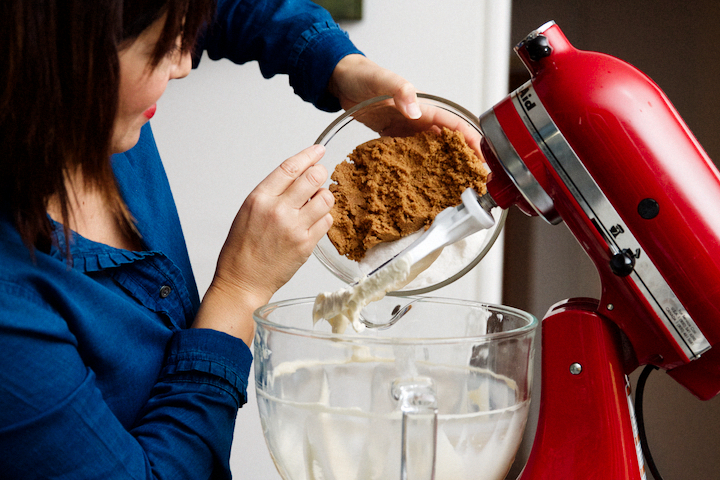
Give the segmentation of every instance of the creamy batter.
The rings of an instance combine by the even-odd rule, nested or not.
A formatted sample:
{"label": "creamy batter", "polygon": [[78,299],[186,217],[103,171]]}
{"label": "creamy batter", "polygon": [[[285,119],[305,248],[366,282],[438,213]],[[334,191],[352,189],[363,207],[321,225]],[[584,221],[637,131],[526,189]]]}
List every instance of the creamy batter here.
{"label": "creamy batter", "polygon": [[[399,410],[387,411],[376,405],[339,406],[332,398],[340,395],[336,382],[340,377],[332,374],[332,362],[299,362],[278,365],[271,375],[272,381],[262,383],[275,386],[268,390],[258,387],[258,406],[270,449],[280,470],[289,474],[286,478],[302,480],[344,479],[361,480],[387,480],[399,477],[402,414]],[[432,376],[440,382],[447,381],[447,385],[456,385],[463,378],[476,378],[486,372],[487,376],[478,388],[469,391],[462,389],[445,389],[442,394],[445,404],[455,407],[438,411],[436,465],[435,480],[501,480],[505,477],[521,441],[529,409],[529,401],[507,404],[515,385],[512,380],[485,369],[431,366]],[[352,359],[337,365],[354,378],[361,378],[359,384],[366,388],[376,388],[384,392],[397,371],[387,368],[394,360],[385,358],[363,358],[359,364]],[[374,387],[368,379],[382,377]],[[420,365],[422,373],[428,373],[427,365]],[[284,393],[278,398],[273,390]],[[311,395],[306,395],[308,389],[315,390]]]}
{"label": "creamy batter", "polygon": [[[488,230],[483,230],[445,247],[436,261],[404,286],[404,290],[416,290],[440,283],[458,273],[475,259],[481,252],[487,237],[492,233]],[[358,262],[358,268],[364,274],[368,274],[409,246],[425,232],[420,231],[393,242],[385,242],[377,245],[367,251],[363,259]]]}
{"label": "creamy batter", "polygon": [[412,264],[407,256],[400,256],[372,275],[363,277],[358,283],[334,292],[321,293],[316,298],[313,310],[313,323],[325,318],[331,324],[333,333],[343,333],[350,323],[357,332],[360,332],[366,327],[360,320],[360,311],[371,302],[382,299],[387,292],[400,289],[409,281],[412,268]]}
{"label": "creamy batter", "polygon": [[407,254],[400,255],[370,275],[362,278],[358,283],[334,292],[321,293],[316,297],[313,309],[313,323],[325,318],[331,325],[333,333],[343,333],[350,323],[357,332],[364,331],[365,325],[361,319],[361,310],[370,303],[381,299],[389,292],[401,289],[429,267],[442,254],[442,248],[416,262]]}

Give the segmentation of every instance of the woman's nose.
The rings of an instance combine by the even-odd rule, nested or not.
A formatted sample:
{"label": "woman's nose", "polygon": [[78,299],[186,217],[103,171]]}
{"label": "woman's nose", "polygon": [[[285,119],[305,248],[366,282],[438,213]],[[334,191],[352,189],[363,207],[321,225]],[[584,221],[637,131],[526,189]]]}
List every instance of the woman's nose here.
{"label": "woman's nose", "polygon": [[181,54],[178,59],[174,69],[174,73],[172,78],[178,79],[186,77],[190,72],[192,68],[192,59],[190,51],[186,51]]}

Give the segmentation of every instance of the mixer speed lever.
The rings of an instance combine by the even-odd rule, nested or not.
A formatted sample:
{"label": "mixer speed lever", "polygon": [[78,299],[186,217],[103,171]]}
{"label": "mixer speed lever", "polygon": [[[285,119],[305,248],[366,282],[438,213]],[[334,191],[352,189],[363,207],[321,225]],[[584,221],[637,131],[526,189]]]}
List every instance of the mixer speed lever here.
{"label": "mixer speed lever", "polygon": [[635,264],[635,256],[630,249],[625,249],[611,256],[610,264],[610,268],[615,275],[622,277],[630,275],[633,272]]}

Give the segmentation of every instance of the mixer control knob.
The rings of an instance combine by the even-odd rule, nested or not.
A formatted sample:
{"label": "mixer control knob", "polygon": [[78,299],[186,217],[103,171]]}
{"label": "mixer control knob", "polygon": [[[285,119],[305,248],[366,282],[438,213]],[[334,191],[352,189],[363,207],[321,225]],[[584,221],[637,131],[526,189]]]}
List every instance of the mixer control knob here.
{"label": "mixer control knob", "polygon": [[529,58],[533,61],[538,61],[548,56],[552,53],[552,48],[549,44],[547,37],[543,35],[538,35],[533,38],[526,40],[526,47],[528,54]]}
{"label": "mixer control knob", "polygon": [[635,257],[631,250],[627,249],[624,250],[613,255],[610,260],[610,268],[615,275],[623,277],[631,274],[633,271],[635,263]]}
{"label": "mixer control knob", "polygon": [[658,202],[651,198],[646,198],[639,202],[637,210],[639,215],[644,219],[652,219],[656,217],[659,213],[660,208]]}

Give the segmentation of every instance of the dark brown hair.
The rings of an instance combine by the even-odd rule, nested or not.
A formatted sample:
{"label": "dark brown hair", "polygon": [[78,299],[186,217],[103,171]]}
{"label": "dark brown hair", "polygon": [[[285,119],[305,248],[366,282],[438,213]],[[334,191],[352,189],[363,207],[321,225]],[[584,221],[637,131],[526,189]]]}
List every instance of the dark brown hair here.
{"label": "dark brown hair", "polygon": [[99,188],[125,226],[132,229],[132,220],[118,191],[109,160],[113,126],[117,109],[119,76],[118,49],[137,38],[147,27],[166,14],[166,22],[151,61],[153,67],[175,46],[178,35],[182,35],[182,50],[191,50],[199,30],[211,17],[214,0],[3,0],[0,4],[0,95],[0,211],[8,212],[28,247],[44,249],[50,242],[51,226],[47,216],[48,200],[57,195],[64,224],[68,221],[68,192],[65,185],[66,174],[79,167],[88,186]]}

